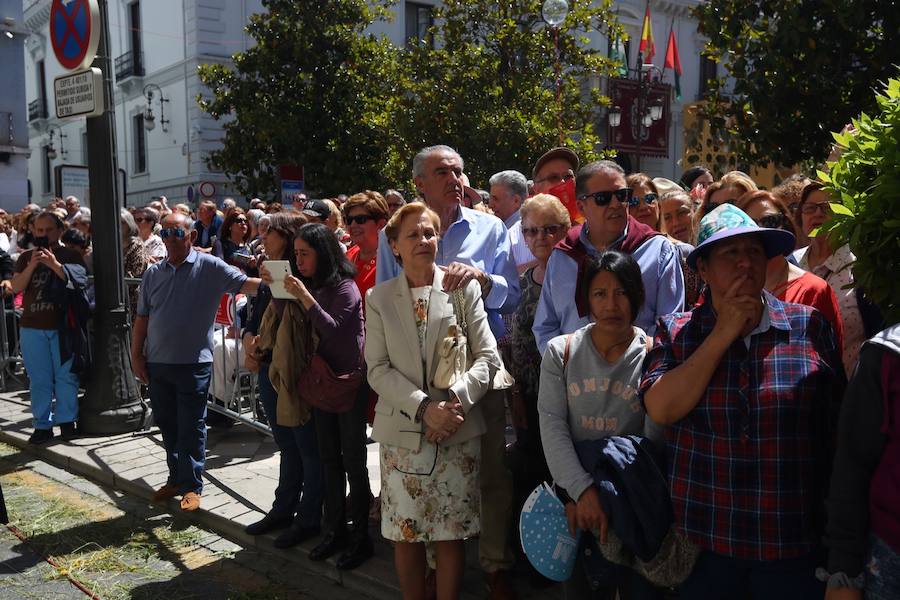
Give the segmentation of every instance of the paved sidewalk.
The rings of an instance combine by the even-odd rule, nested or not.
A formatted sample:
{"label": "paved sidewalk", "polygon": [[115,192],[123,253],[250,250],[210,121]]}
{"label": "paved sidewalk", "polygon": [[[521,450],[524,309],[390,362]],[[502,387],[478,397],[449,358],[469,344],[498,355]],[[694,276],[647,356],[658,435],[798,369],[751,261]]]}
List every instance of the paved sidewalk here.
{"label": "paved sidewalk", "polygon": [[[253,546],[303,563],[305,569],[316,568],[306,557],[316,539],[286,552],[272,547],[273,535],[255,537],[244,534],[242,527],[260,518],[270,508],[277,482],[279,458],[274,440],[241,424],[229,429],[209,429],[205,483],[201,510],[186,519],[195,519],[212,530],[245,546]],[[32,431],[29,397],[27,390],[0,393],[0,441],[22,448],[46,461],[66,470],[89,478],[101,484],[149,501],[153,490],[166,483],[167,471],[161,437],[156,427],[147,433],[132,433],[113,436],[82,438],[66,443],[57,439],[42,447],[31,446],[26,441]],[[378,524],[369,524],[377,547],[375,556],[358,569],[349,572],[336,570],[333,560],[318,564],[322,574],[347,587],[377,598],[397,598],[400,594],[393,563],[393,550],[381,537]],[[464,598],[486,598],[482,574],[477,566],[477,539],[467,543],[468,568],[464,584]],[[520,577],[516,583],[521,598],[562,598],[560,586],[539,590],[529,590],[526,577]],[[380,492],[377,443],[368,446],[368,468],[373,495]],[[170,509],[180,514],[176,501],[172,501]]]}

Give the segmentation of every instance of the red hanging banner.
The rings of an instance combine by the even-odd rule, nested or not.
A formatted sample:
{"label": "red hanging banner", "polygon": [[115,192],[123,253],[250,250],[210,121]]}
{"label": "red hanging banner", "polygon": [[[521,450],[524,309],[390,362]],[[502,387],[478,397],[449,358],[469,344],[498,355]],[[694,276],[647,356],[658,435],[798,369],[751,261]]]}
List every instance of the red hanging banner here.
{"label": "red hanging banner", "polygon": [[647,95],[643,106],[648,107],[657,102],[663,107],[662,117],[647,127],[642,126],[642,116],[639,112],[639,101],[640,90],[638,81],[624,78],[610,78],[608,94],[611,100],[611,105],[621,107],[621,120],[618,127],[607,126],[607,138],[609,147],[628,153],[638,153],[642,156],[668,157],[671,86],[667,84],[643,82],[644,91]]}

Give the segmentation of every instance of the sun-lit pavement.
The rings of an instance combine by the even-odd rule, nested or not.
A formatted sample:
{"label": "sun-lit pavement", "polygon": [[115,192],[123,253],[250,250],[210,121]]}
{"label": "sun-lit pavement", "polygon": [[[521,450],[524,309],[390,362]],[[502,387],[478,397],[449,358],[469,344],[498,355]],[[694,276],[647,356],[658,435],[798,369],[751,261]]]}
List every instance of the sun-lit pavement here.
{"label": "sun-lit pavement", "polygon": [[[294,563],[298,569],[311,570],[326,579],[341,585],[334,588],[358,592],[376,598],[398,598],[399,590],[394,569],[392,547],[381,538],[377,522],[369,524],[376,543],[376,555],[359,568],[351,572],[338,571],[331,560],[324,563],[313,563],[305,557],[317,541],[311,541],[287,551],[279,551],[272,546],[273,535],[254,537],[243,534],[243,526],[260,518],[270,506],[277,481],[278,465],[277,449],[271,438],[244,426],[237,425],[230,429],[213,429],[209,430],[207,466],[201,510],[189,516],[183,515],[173,500],[163,510],[224,537],[247,549],[258,549]],[[160,433],[155,429],[145,433],[85,438],[66,443],[55,439],[46,446],[37,448],[26,443],[32,429],[27,391],[0,392],[0,440],[61,469],[66,473],[85,477],[120,496],[126,496],[147,505],[153,490],[165,482],[167,471]],[[483,577],[477,565],[477,539],[467,542],[468,567],[463,588],[463,598],[482,598],[486,596]],[[527,573],[517,573],[516,584],[522,598],[562,598],[560,586],[537,590],[529,589]],[[380,489],[377,444],[368,447],[368,468],[373,494]],[[225,596],[197,596],[201,598],[213,598]]]}
{"label": "sun-lit pavement", "polygon": [[0,476],[12,521],[11,528],[0,526],[0,598],[11,600],[15,598],[49,600],[96,597],[106,600],[173,598],[254,600],[300,598],[326,598],[337,600],[367,597],[337,585],[334,581],[317,573],[300,571],[293,561],[244,548],[165,510],[102,487],[47,464],[5,444],[0,444]]}

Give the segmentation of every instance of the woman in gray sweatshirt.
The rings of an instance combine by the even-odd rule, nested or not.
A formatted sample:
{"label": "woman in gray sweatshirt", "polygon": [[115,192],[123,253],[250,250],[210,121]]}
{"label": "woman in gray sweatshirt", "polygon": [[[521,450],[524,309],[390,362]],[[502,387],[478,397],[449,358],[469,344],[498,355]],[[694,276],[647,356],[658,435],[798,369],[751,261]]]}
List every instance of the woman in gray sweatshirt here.
{"label": "woman in gray sweatshirt", "polygon": [[[566,511],[581,530],[601,532],[601,542],[605,541],[607,523],[593,479],[582,466],[575,450],[575,443],[609,436],[640,435],[660,440],[662,431],[647,418],[637,393],[643,361],[648,348],[649,337],[633,323],[644,300],[644,292],[639,265],[631,256],[615,251],[607,251],[587,263],[579,290],[587,296],[583,304],[589,308],[593,322],[569,334],[559,336],[550,341],[542,358],[538,403],[541,436],[548,466],[556,484],[565,489],[571,499]],[[642,597],[652,597],[655,591],[652,585],[635,573],[623,570],[620,580],[615,586],[623,599],[638,594]],[[590,597],[583,571],[577,564],[574,574],[566,584],[566,598]]]}

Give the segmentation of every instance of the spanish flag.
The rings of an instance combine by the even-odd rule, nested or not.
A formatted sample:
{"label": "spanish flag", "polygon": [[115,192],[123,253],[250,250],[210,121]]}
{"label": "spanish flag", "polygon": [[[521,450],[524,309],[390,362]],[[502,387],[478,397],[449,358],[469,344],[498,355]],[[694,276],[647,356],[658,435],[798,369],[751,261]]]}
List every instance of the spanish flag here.
{"label": "spanish flag", "polygon": [[[648,0],[645,12],[639,49],[640,55],[644,63],[651,63],[655,55],[655,45],[653,36],[651,18],[649,4]],[[638,64],[638,69],[642,66]]]}

